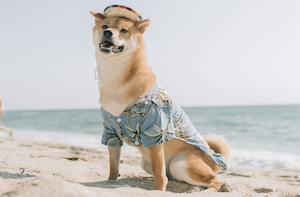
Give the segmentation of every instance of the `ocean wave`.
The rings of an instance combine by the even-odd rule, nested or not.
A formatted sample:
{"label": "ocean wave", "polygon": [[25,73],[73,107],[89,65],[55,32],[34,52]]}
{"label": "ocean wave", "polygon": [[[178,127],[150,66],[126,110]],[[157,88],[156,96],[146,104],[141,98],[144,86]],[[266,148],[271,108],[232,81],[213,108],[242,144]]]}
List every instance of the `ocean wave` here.
{"label": "ocean wave", "polygon": [[[229,167],[235,168],[239,168],[272,169],[284,168],[291,169],[300,169],[300,156],[289,154],[285,154],[267,151],[266,150],[256,151],[247,150],[239,149],[232,149],[231,156],[230,165]],[[122,149],[122,152],[132,152],[137,151],[139,150],[135,148],[128,145],[124,144],[125,145]]]}
{"label": "ocean wave", "polygon": [[33,116],[38,115],[38,112],[23,112],[21,113],[20,114],[20,115],[25,116]]}
{"label": "ocean wave", "polygon": [[282,168],[295,169],[300,169],[300,156],[290,154],[286,154],[267,151],[266,150],[256,151],[247,150],[239,149],[232,149],[232,154],[231,158],[230,167],[245,168],[249,168],[270,169]]}

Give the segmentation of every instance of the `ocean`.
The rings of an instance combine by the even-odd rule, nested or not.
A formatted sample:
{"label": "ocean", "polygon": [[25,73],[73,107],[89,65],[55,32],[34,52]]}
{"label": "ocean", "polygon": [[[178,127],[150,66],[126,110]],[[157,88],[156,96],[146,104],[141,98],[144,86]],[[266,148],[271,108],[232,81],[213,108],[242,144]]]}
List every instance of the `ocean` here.
{"label": "ocean", "polygon": [[[232,154],[230,167],[245,168],[250,168],[273,169],[279,168],[300,169],[300,134],[299,121],[300,123],[299,105],[280,105],[276,106],[245,106],[223,107],[187,107],[183,108],[196,128],[202,136],[213,133],[221,135],[228,141],[232,149]],[[68,144],[93,148],[100,150],[107,150],[106,146],[101,144],[101,138],[103,130],[102,121],[102,117],[100,109],[88,109],[84,110],[49,110],[27,111],[6,111],[4,116],[1,121],[0,124],[13,129],[13,136],[20,138],[31,138],[54,142],[66,143]],[[130,152],[137,151],[136,148],[124,145],[121,152]],[[0,137],[8,137],[7,133],[0,131]]]}

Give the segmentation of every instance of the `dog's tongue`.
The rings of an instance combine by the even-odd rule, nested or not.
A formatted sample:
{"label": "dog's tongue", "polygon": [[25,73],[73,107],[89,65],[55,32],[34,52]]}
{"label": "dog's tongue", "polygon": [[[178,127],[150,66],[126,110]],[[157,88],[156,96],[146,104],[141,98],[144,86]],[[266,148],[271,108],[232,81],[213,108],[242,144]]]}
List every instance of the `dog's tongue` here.
{"label": "dog's tongue", "polygon": [[114,45],[110,42],[106,41],[103,42],[103,47],[108,48],[109,48]]}

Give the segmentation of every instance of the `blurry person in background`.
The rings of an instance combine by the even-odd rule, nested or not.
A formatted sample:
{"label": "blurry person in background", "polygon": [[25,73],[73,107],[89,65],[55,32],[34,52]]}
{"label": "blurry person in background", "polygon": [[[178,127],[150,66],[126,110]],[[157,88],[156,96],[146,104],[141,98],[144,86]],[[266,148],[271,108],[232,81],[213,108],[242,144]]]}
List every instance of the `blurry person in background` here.
{"label": "blurry person in background", "polygon": [[[4,110],[2,98],[1,93],[0,95],[0,122],[2,118],[2,117],[4,114]],[[0,125],[0,130],[3,130],[8,132],[11,137],[12,135],[12,130],[9,128],[3,127],[5,126]]]}

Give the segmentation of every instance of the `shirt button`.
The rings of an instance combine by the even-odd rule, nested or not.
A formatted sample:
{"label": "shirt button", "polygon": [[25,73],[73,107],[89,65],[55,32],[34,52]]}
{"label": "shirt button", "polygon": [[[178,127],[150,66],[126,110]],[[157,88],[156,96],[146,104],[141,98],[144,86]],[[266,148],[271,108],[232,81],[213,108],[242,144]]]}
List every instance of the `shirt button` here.
{"label": "shirt button", "polygon": [[136,140],[135,145],[139,145],[139,142],[137,141]]}
{"label": "shirt button", "polygon": [[147,101],[145,101],[145,104],[148,105],[150,103]]}
{"label": "shirt button", "polygon": [[117,122],[121,122],[121,119],[119,118],[118,117]]}

